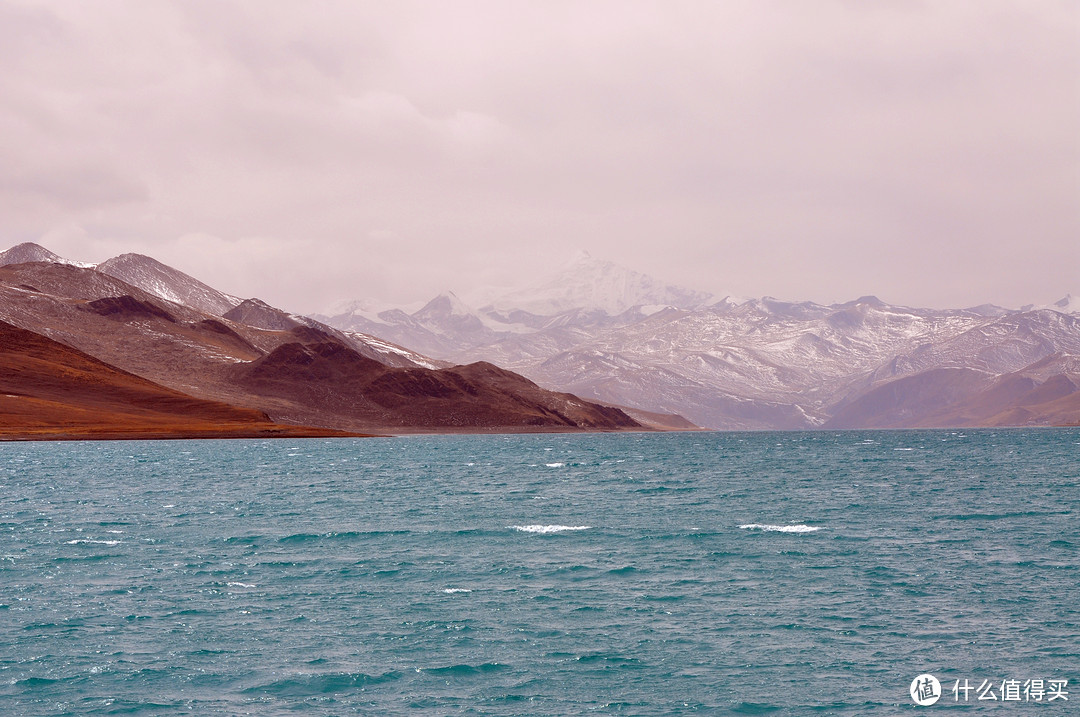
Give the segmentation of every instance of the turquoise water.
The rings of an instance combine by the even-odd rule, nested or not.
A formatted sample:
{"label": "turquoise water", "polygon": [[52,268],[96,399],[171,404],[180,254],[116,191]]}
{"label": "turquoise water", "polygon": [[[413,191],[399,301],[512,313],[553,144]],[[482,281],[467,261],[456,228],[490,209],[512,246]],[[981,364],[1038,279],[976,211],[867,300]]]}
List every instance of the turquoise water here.
{"label": "turquoise water", "polygon": [[[957,708],[977,712],[1067,714],[1080,698],[1080,434],[1075,430],[434,437],[358,440],[0,443],[0,715],[198,714],[203,715],[867,714]],[[999,690],[1002,680],[1067,680],[1068,698],[1009,704]],[[908,687],[919,673],[934,673],[945,693],[933,708],[914,705]],[[998,701],[976,700],[975,687],[990,681]],[[953,683],[967,679],[973,691],[953,697]]]}

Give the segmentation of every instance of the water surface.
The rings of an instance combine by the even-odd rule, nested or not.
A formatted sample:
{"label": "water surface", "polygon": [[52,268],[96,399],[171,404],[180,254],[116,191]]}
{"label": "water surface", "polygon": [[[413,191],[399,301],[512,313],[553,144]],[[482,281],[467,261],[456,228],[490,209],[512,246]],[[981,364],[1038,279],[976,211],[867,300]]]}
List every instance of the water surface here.
{"label": "water surface", "polygon": [[[956,680],[998,683],[1006,679],[1080,679],[1080,431],[1076,430],[951,431],[485,436],[263,441],[95,442],[0,444],[0,713],[18,715],[194,714],[207,715],[862,714],[959,707],[951,691]],[[1012,704],[967,698],[966,709],[1065,715],[1080,699],[1080,688],[1066,701]],[[937,675],[946,693],[934,708],[913,705],[908,685],[921,672]]]}

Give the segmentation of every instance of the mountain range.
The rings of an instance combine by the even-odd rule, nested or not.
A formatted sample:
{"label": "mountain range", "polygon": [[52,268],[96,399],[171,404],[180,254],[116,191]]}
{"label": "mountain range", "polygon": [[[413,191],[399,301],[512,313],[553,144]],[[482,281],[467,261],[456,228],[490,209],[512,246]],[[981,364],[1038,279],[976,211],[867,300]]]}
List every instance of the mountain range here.
{"label": "mountain range", "polygon": [[570,394],[545,390],[519,375],[482,361],[459,365],[432,359],[379,338],[333,328],[313,319],[279,310],[257,299],[240,300],[146,256],[127,253],[96,266],[66,260],[35,244],[22,244],[0,253],[0,435],[7,437],[229,436],[242,435],[337,435],[366,432],[642,429],[643,425],[618,408],[586,401]]}
{"label": "mountain range", "polygon": [[482,359],[517,372],[545,386],[567,390],[590,399],[659,412],[680,414],[698,425],[720,429],[890,428],[955,426],[1050,425],[1080,422],[1080,301],[1068,296],[1052,305],[1010,309],[989,305],[953,310],[920,309],[891,305],[870,296],[834,305],[761,299],[722,298],[667,284],[609,262],[579,254],[555,276],[528,287],[488,297],[478,308],[447,292],[412,312],[358,300],[316,317],[332,326],[379,336],[437,358],[457,362]]}
{"label": "mountain range", "polygon": [[447,291],[421,306],[399,306],[359,299],[310,317],[282,311],[259,300],[234,297],[144,255],[126,254],[94,266],[66,260],[39,246],[25,243],[0,254],[0,320],[79,350],[111,366],[195,398],[263,412],[268,421],[345,430],[497,430],[510,428],[611,429],[638,427],[748,429],[881,428],[1080,424],[1080,303],[1069,295],[1054,304],[1011,309],[990,305],[961,309],[919,309],[888,304],[872,296],[836,304],[724,297],[672,285],[613,263],[578,254],[554,275],[522,288],[481,294],[479,307]]}

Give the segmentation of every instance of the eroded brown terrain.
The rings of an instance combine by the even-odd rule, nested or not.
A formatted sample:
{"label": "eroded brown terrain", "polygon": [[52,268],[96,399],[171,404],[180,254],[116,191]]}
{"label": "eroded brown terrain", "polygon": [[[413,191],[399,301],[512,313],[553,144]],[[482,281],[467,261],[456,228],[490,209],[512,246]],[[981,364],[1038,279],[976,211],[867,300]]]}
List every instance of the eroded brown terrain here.
{"label": "eroded brown terrain", "polygon": [[[281,424],[351,432],[440,430],[640,430],[643,426],[621,410],[584,401],[572,395],[545,390],[520,376],[485,363],[445,368],[427,368],[374,344],[323,326],[268,320],[276,310],[261,304],[252,325],[163,300],[111,276],[89,269],[40,261],[0,267],[0,318],[13,338],[18,328],[40,334],[41,345],[23,335],[20,345],[34,348],[33,356],[10,350],[0,355],[7,380],[3,419],[23,432],[98,431],[103,434],[148,431],[157,435],[240,430],[283,431]],[[63,383],[74,376],[66,362],[78,363],[79,380]],[[109,388],[87,393],[91,384]]]}
{"label": "eroded brown terrain", "polygon": [[117,369],[82,352],[5,322],[0,322],[0,438],[13,439],[161,438],[308,437],[346,435],[338,431],[277,424],[260,411],[194,398]]}

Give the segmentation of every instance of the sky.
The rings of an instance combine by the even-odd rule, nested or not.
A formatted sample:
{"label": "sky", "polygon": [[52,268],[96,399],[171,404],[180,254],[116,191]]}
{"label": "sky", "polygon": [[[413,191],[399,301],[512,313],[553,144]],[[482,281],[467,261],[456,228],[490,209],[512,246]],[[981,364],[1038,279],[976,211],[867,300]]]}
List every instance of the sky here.
{"label": "sky", "polygon": [[354,297],[413,303],[449,289],[466,295],[480,286],[517,286],[552,271],[579,249],[677,284],[724,294],[833,302],[873,294],[893,303],[931,307],[1046,303],[1080,290],[1080,1],[910,0],[539,1],[335,2],[156,0],[53,2],[0,1],[0,248],[32,240],[70,259],[96,262],[126,251],[148,254],[232,294],[259,297],[289,310],[315,312]]}

